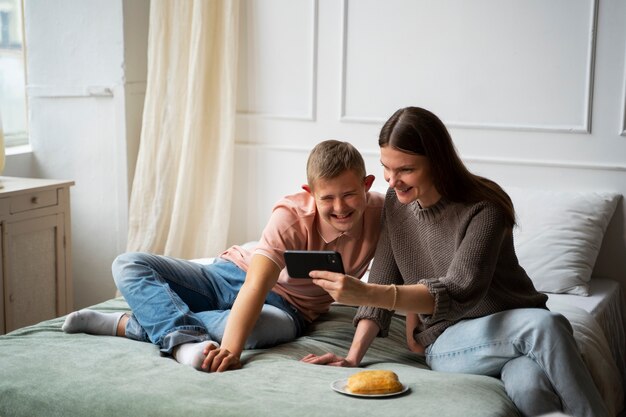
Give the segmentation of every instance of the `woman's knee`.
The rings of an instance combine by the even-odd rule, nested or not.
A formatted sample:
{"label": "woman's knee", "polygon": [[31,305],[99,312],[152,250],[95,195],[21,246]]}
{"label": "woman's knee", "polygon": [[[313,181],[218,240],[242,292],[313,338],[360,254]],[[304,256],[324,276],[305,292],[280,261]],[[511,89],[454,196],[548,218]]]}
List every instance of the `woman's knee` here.
{"label": "woman's knee", "polygon": [[530,325],[544,332],[548,332],[552,335],[559,334],[566,334],[573,335],[573,330],[571,324],[562,314],[546,310],[540,309],[538,314],[535,315],[533,321],[529,322]]}

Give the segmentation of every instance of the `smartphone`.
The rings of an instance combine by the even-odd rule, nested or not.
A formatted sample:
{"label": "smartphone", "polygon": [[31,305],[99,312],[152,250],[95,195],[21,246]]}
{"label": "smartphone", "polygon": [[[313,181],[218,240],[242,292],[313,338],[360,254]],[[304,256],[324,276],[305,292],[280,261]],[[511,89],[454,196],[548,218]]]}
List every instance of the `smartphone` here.
{"label": "smartphone", "polygon": [[313,251],[287,250],[284,253],[284,258],[286,263],[287,271],[290,277],[295,278],[310,278],[309,272],[313,270],[321,270],[341,273],[345,273],[340,253],[335,251]]}

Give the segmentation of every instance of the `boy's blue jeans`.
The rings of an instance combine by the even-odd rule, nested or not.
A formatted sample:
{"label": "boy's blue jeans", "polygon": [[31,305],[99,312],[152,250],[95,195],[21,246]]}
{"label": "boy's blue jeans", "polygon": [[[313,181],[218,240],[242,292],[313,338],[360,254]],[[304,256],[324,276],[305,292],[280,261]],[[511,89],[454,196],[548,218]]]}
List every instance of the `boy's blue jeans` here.
{"label": "boy's blue jeans", "polygon": [[536,416],[561,410],[576,417],[609,417],[604,403],[583,361],[573,336],[570,323],[562,315],[542,309],[514,309],[479,318],[464,320],[446,329],[425,351],[427,364],[435,371],[454,372],[485,375],[501,378],[507,393],[524,416]]}
{"label": "boy's blue jeans", "polygon": [[[126,300],[132,311],[125,329],[127,338],[154,343],[166,354],[171,354],[173,348],[183,343],[211,340],[221,343],[230,310],[247,274],[231,262],[220,261],[206,266],[180,259],[146,253],[132,252],[119,255],[112,264],[113,277],[119,290]],[[270,292],[266,297],[264,306],[254,328],[245,345],[246,349],[266,347],[292,340],[302,333],[307,324],[298,311],[278,294]]]}

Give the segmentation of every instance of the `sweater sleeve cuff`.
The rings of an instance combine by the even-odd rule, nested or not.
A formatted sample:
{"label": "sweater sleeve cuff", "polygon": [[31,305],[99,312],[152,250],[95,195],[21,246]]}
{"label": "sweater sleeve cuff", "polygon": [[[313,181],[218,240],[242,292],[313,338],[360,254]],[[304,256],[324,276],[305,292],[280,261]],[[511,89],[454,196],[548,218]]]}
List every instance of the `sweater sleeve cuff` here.
{"label": "sweater sleeve cuff", "polygon": [[433,296],[435,301],[433,312],[431,315],[422,315],[422,320],[427,324],[432,324],[445,319],[450,309],[450,300],[448,291],[445,285],[438,279],[423,279],[417,283],[425,285]]}
{"label": "sweater sleeve cuff", "polygon": [[356,327],[359,321],[363,319],[368,319],[373,321],[377,324],[380,329],[379,334],[378,332],[377,337],[387,337],[389,330],[392,314],[389,310],[372,307],[359,307],[353,321],[354,326]]}

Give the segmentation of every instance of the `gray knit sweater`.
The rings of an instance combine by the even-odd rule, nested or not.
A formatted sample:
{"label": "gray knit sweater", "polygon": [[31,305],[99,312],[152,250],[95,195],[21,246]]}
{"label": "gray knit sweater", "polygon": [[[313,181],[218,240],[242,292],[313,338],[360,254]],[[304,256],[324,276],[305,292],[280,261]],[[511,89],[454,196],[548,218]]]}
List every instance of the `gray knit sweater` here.
{"label": "gray knit sweater", "polygon": [[[406,205],[398,201],[391,188],[387,193],[383,213],[383,225],[369,277],[369,283],[386,284],[425,284],[436,300],[433,315],[420,315],[421,322],[414,334],[416,341],[426,347],[433,342],[448,327],[461,320],[485,316],[508,309],[537,307],[546,308],[547,296],[536,291],[526,272],[519,264],[514,249],[512,233],[505,226],[505,218],[500,208],[486,201],[474,204],[453,203],[443,198],[433,206],[423,209],[416,202]],[[355,326],[361,318],[374,320],[381,329],[379,336],[385,337],[388,332],[392,311],[371,307],[360,307],[354,319]]]}

